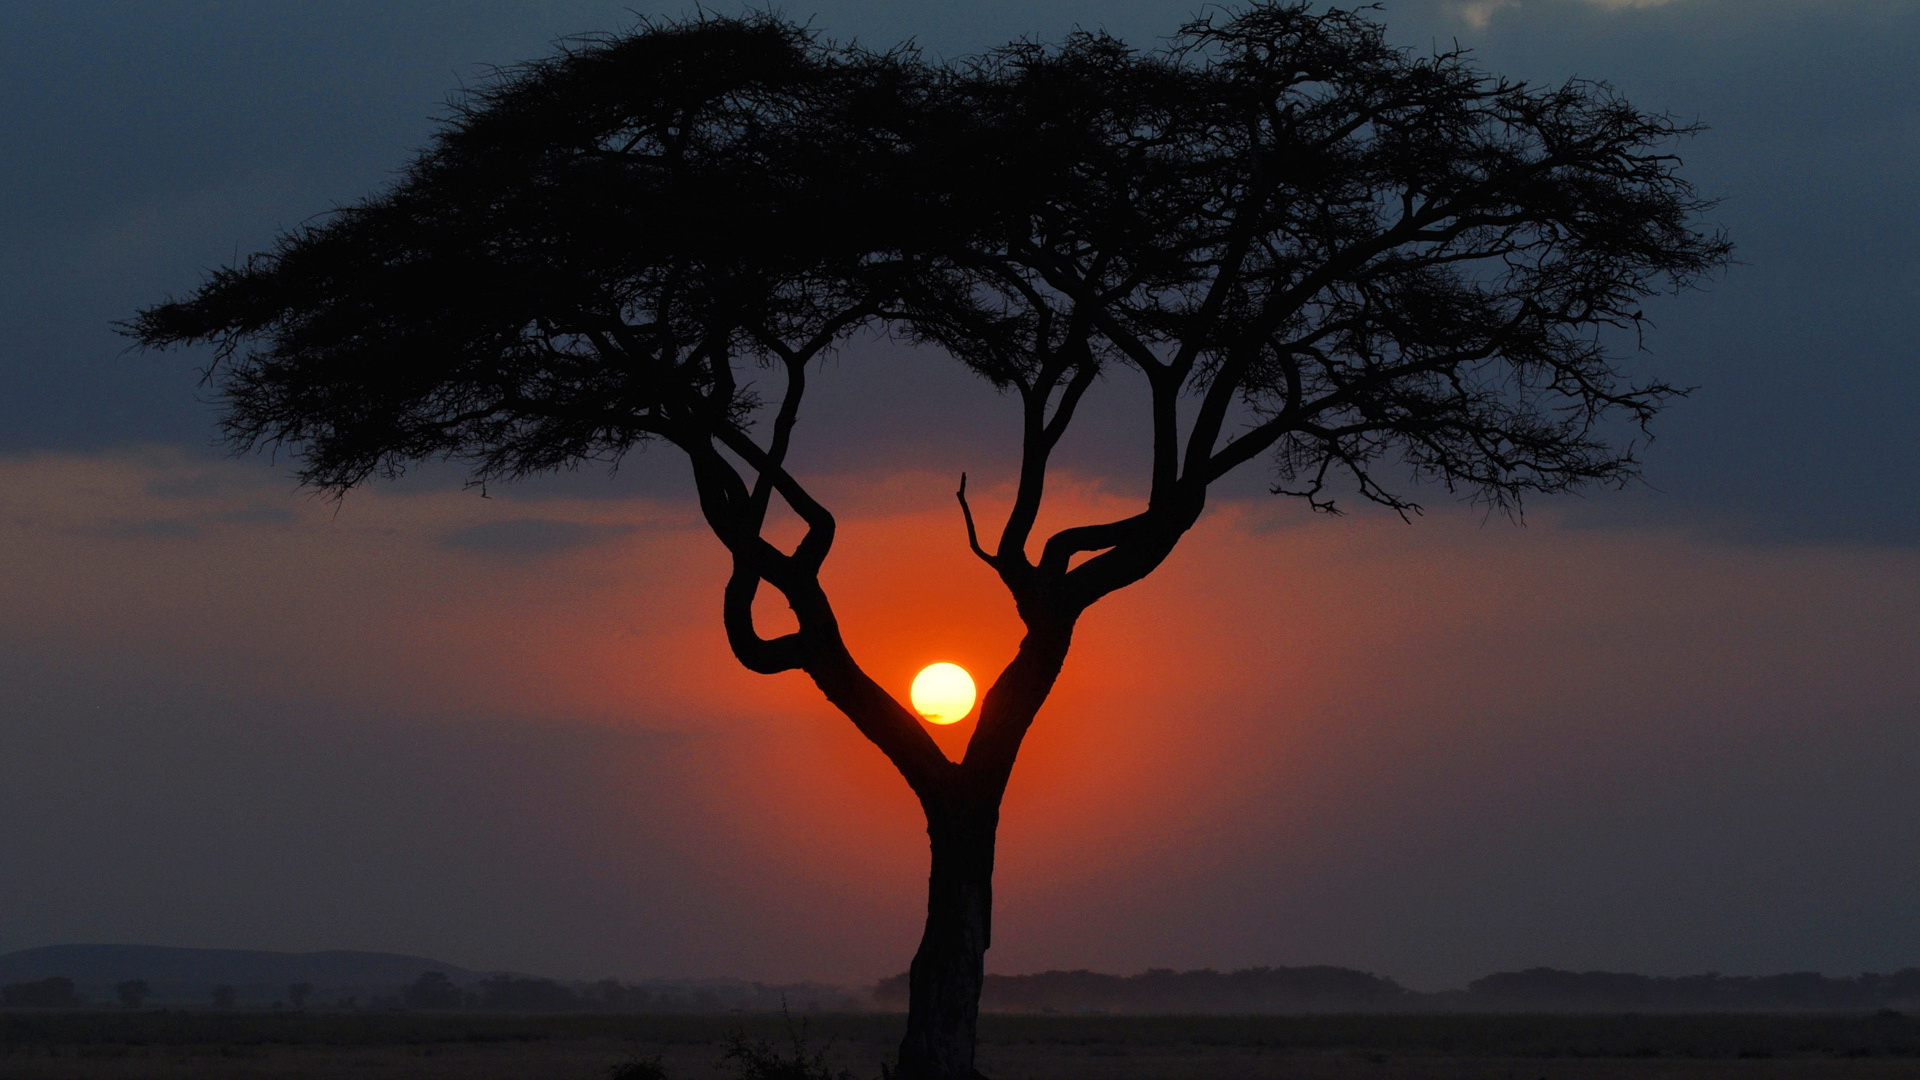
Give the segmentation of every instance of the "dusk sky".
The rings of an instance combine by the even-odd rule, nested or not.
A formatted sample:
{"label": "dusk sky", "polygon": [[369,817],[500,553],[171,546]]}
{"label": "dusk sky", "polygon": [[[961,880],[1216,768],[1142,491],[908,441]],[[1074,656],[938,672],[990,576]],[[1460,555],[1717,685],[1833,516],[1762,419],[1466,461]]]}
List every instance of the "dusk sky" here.
{"label": "dusk sky", "polygon": [[[114,3],[14,0],[0,10],[0,951],[69,942],[392,951],[560,977],[723,975],[864,983],[906,969],[925,911],[923,819],[905,785],[802,675],[752,676],[728,652],[718,616],[725,554],[699,519],[683,464],[667,451],[481,494],[435,468],[331,502],[296,488],[289,463],[221,450],[196,353],[132,354],[110,326],[307,220],[385,185],[429,137],[450,93],[563,37],[685,10],[607,3]],[[1909,0],[1388,0],[1380,15],[1407,47],[1469,46],[1485,69],[1540,84],[1602,77],[1641,107],[1709,126],[1681,151],[1740,262],[1701,290],[1661,300],[1633,371],[1698,389],[1659,418],[1640,487],[1535,501],[1520,525],[1426,489],[1412,524],[1375,510],[1332,519],[1265,492],[1264,463],[1246,467],[1160,572],[1093,609],[1016,770],[1001,830],[992,972],[1336,963],[1441,990],[1493,971],[1537,966],[1670,973],[1879,972],[1920,964],[1920,4]],[[936,352],[862,338],[824,368],[796,455],[842,525],[826,575],[857,656],[900,695],[922,664],[955,660],[985,679],[1011,656],[1020,627],[1000,583],[966,552],[953,483],[969,471],[984,518],[998,522],[1011,489],[1016,405]],[[1150,45],[1195,11],[1188,1],[825,0],[783,8],[833,36],[957,57],[1021,36],[1055,39],[1080,24]],[[1094,391],[1047,517],[1058,525],[1126,511],[1143,493],[1137,389],[1118,372]]]}

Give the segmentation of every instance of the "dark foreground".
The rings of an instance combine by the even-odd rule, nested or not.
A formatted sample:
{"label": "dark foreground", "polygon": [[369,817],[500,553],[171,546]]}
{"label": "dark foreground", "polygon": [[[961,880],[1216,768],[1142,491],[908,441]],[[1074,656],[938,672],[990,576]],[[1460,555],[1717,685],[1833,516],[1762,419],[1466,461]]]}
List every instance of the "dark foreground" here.
{"label": "dark foreground", "polygon": [[[994,1080],[1548,1080],[1779,1080],[1920,1078],[1920,1018],[1894,1015],[1540,1016],[1275,1016],[1269,1017],[988,1016],[982,1019],[981,1064]],[[410,1078],[436,1080],[606,1080],[621,1062],[658,1058],[672,1080],[724,1080],[741,1075],[737,1062],[721,1061],[730,1035],[769,1039],[790,1056],[788,1025],[779,1016],[509,1016],[465,1014],[153,1013],[0,1013],[0,1080],[310,1080]],[[860,1080],[872,1079],[899,1039],[902,1020],[890,1015],[817,1015],[795,1020],[808,1044]]]}

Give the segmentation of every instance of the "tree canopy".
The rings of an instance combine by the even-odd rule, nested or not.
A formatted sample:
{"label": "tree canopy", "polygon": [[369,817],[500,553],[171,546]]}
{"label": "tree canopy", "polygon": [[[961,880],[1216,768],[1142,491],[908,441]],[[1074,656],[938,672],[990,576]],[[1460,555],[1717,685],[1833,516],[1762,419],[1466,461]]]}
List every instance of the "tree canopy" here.
{"label": "tree canopy", "polygon": [[[1705,205],[1677,173],[1674,142],[1692,128],[1633,108],[1600,82],[1538,89],[1484,75],[1459,51],[1421,57],[1392,47],[1364,15],[1273,3],[1189,23],[1167,48],[1142,52],[1100,33],[1077,33],[1057,47],[1020,43],[957,66],[834,44],[774,16],[711,18],[574,42],[556,56],[511,69],[462,99],[431,146],[391,189],[284,236],[275,249],[219,272],[191,298],[144,311],[130,328],[150,345],[213,340],[227,433],[238,446],[294,445],[308,482],[339,490],[435,456],[466,461],[479,482],[619,457],[659,437],[702,459],[721,446],[764,488],[809,502],[781,469],[807,362],[859,328],[879,324],[942,349],[1021,397],[1029,419],[1026,474],[1037,473],[1100,371],[1119,364],[1144,374],[1155,400],[1150,504],[1173,520],[1190,519],[1208,484],[1246,461],[1271,453],[1279,490],[1333,509],[1340,479],[1363,496],[1406,510],[1403,471],[1496,501],[1632,476],[1635,458],[1604,421],[1646,421],[1674,388],[1624,376],[1602,330],[1639,328],[1647,294],[1688,284],[1725,262],[1726,242],[1694,224]],[[1069,556],[1161,530],[1141,519],[1056,536],[1038,569],[1060,578]],[[1158,563],[1149,552],[1093,560],[1073,598],[1087,603]],[[1023,473],[1022,500],[990,559],[1013,580],[1042,485]],[[785,366],[787,401],[759,401],[741,364]],[[702,489],[724,500],[731,464],[709,459]]]}

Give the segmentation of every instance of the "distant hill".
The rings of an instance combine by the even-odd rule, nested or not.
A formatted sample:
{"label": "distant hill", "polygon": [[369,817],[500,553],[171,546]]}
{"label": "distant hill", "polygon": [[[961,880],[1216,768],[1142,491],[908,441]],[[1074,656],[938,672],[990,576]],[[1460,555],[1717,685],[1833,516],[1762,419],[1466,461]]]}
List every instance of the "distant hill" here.
{"label": "distant hill", "polygon": [[116,982],[140,979],[150,984],[154,1001],[180,1000],[205,1001],[214,985],[234,986],[240,1002],[264,1002],[284,997],[289,986],[303,982],[314,988],[317,1001],[353,997],[365,1000],[376,994],[388,994],[418,979],[426,971],[439,971],[456,984],[477,983],[482,974],[429,958],[391,953],[336,950],[305,953],[106,944],[102,945],[57,945],[0,954],[0,984],[26,983],[53,977],[72,978],[81,995],[102,1003],[112,1001]]}

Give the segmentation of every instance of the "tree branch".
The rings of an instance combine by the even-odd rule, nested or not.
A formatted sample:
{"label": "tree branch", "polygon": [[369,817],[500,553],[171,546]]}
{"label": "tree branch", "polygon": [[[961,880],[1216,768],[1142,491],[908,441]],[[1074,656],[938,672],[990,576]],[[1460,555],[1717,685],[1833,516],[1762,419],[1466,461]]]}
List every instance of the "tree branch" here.
{"label": "tree branch", "polygon": [[968,543],[972,552],[986,564],[997,569],[997,564],[993,556],[987,553],[980,544],[974,518],[966,496],[967,476],[963,471],[956,496],[963,513]]}

